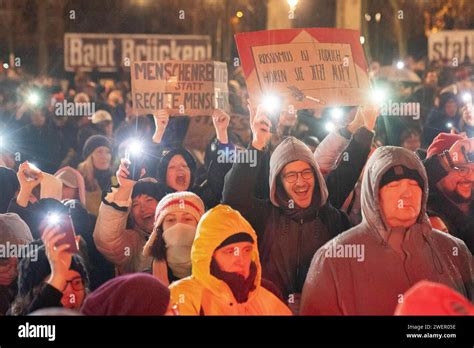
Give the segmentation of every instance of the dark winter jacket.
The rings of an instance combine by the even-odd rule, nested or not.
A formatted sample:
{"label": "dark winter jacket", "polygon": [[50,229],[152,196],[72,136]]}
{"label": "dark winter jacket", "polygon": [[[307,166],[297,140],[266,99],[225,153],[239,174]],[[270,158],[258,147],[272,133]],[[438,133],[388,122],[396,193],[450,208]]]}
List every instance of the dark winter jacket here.
{"label": "dark winter jacket", "polygon": [[[380,147],[373,153],[366,166],[363,178],[361,199],[363,220],[361,224],[336,237],[317,251],[311,264],[304,287],[301,302],[301,315],[392,315],[403,294],[416,283],[424,279],[447,285],[472,300],[473,282],[474,277],[471,254],[462,241],[445,233],[432,229],[426,214],[426,205],[428,197],[428,180],[423,165],[412,151],[396,147]],[[416,223],[407,230],[402,245],[402,249],[406,255],[404,260],[389,244],[388,240],[392,232],[380,210],[379,193],[379,184],[383,175],[395,165],[401,165],[418,171],[424,182],[421,211]]]}
{"label": "dark winter jacket", "polygon": [[[271,157],[270,168],[270,201],[257,199],[254,195],[257,176],[264,152],[250,146],[249,151],[257,151],[257,165],[252,168],[249,164],[235,163],[226,177],[223,194],[223,202],[240,211],[243,216],[252,224],[258,235],[263,274],[265,278],[273,282],[279,289],[287,300],[298,298],[301,292],[311,259],[317,249],[329,240],[349,227],[349,222],[346,215],[333,207],[328,201],[328,193],[325,182],[312,153],[306,145],[292,136],[284,140],[275,150]],[[282,202],[277,196],[277,190],[282,191],[279,175],[285,165],[296,160],[306,161],[315,171],[315,185],[312,204],[309,208],[302,209],[294,205],[293,209],[289,208],[288,201]]]}

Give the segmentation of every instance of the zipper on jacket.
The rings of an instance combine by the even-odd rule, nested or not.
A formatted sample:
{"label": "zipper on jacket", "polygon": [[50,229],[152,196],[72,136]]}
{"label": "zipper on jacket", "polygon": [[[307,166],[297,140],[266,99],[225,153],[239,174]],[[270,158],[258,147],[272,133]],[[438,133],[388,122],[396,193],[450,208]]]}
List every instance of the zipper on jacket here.
{"label": "zipper on jacket", "polygon": [[304,222],[304,221],[302,218],[300,221],[300,225],[298,229],[298,233],[297,252],[297,262],[296,277],[297,282],[299,278],[300,268],[300,253],[302,238],[302,226]]}

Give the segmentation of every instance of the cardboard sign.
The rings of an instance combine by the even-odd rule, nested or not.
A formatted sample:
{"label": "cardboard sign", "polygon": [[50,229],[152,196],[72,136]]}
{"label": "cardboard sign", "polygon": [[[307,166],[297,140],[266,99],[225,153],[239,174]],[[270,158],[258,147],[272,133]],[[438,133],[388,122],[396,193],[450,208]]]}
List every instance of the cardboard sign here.
{"label": "cardboard sign", "polygon": [[278,95],[282,100],[284,105],[296,109],[307,109],[319,108],[336,105],[361,105],[366,101],[369,87],[369,81],[364,53],[360,41],[360,35],[358,31],[345,29],[311,28],[309,29],[295,29],[273,30],[235,34],[236,41],[250,97],[253,104],[258,105],[265,95]]}
{"label": "cardboard sign", "polygon": [[428,38],[428,57],[430,61],[438,61],[445,62],[447,66],[453,66],[458,65],[468,60],[472,62],[474,59],[474,30],[450,30],[431,33]]}
{"label": "cardboard sign", "polygon": [[101,33],[64,33],[64,65],[65,71],[92,71],[94,68],[101,72],[116,72],[119,67],[128,68],[131,61],[187,60],[207,60],[212,59],[211,44],[210,37],[202,35],[172,35],[150,34],[123,34]]}
{"label": "cardboard sign", "polygon": [[226,63],[221,62],[205,61],[196,62],[190,61],[138,61],[131,64],[132,99],[134,112],[137,115],[151,114],[160,109],[167,109],[172,116],[210,116],[216,107],[226,111],[229,109],[228,92],[228,80]]}

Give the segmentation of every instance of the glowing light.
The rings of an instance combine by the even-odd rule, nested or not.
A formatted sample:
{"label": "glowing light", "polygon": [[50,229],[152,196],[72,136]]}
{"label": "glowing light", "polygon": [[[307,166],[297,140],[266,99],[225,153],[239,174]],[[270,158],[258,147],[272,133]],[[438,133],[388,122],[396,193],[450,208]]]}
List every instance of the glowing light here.
{"label": "glowing light", "polygon": [[236,17],[241,18],[242,18],[244,14],[243,13],[242,11],[237,11],[236,13]]}
{"label": "glowing light", "polygon": [[386,90],[381,88],[374,88],[376,89],[372,89],[370,93],[370,98],[371,102],[372,102],[379,105],[384,103],[386,100],[388,96],[388,94]]}
{"label": "glowing light", "polygon": [[31,92],[27,97],[27,102],[32,105],[36,105],[38,104],[40,100],[40,96],[35,92]]}
{"label": "glowing light", "polygon": [[287,2],[291,9],[294,9],[298,3],[300,1],[298,0],[287,0]]}
{"label": "glowing light", "polygon": [[56,213],[52,213],[48,215],[48,224],[53,225],[55,225],[59,223],[61,219],[60,215]]}
{"label": "glowing light", "polygon": [[325,125],[325,130],[328,132],[330,132],[334,130],[335,128],[335,124],[332,122],[327,122]]}
{"label": "glowing light", "polygon": [[333,108],[331,111],[331,116],[333,120],[340,120],[343,116],[343,110],[340,108]]}
{"label": "glowing light", "polygon": [[467,104],[470,103],[472,103],[472,97],[471,93],[467,92],[466,92],[462,94],[462,101]]}
{"label": "glowing light", "polygon": [[406,66],[405,65],[402,61],[398,61],[396,64],[397,69],[401,70],[402,69]]}
{"label": "glowing light", "polygon": [[363,45],[365,42],[365,37],[364,36],[360,36],[360,43]]}
{"label": "glowing light", "polygon": [[141,154],[143,150],[143,146],[141,142],[137,140],[133,140],[128,146],[128,151],[130,154],[137,155]]}
{"label": "glowing light", "polygon": [[267,94],[269,95],[264,96],[262,100],[262,106],[264,110],[270,113],[273,113],[280,109],[280,100],[278,96],[271,94]]}

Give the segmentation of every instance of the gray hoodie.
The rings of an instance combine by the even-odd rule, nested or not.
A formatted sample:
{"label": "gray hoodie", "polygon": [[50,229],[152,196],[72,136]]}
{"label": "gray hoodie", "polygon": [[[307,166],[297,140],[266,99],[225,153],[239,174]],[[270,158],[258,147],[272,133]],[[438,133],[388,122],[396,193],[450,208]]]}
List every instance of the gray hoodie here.
{"label": "gray hoodie", "polygon": [[[367,163],[362,181],[361,202],[363,219],[361,223],[325,244],[314,256],[305,283],[302,296],[301,313],[308,315],[393,315],[396,305],[403,300],[403,294],[413,285],[423,279],[445,284],[472,300],[473,292],[473,269],[472,256],[463,241],[432,228],[426,214],[426,207],[428,195],[428,182],[426,172],[422,163],[415,154],[403,148],[387,146],[379,148],[375,151]],[[399,164],[418,171],[424,182],[421,211],[416,223],[405,232],[402,248],[406,255],[405,261],[399,255],[387,242],[391,231],[379,209],[379,184],[382,177],[389,169]]]}

